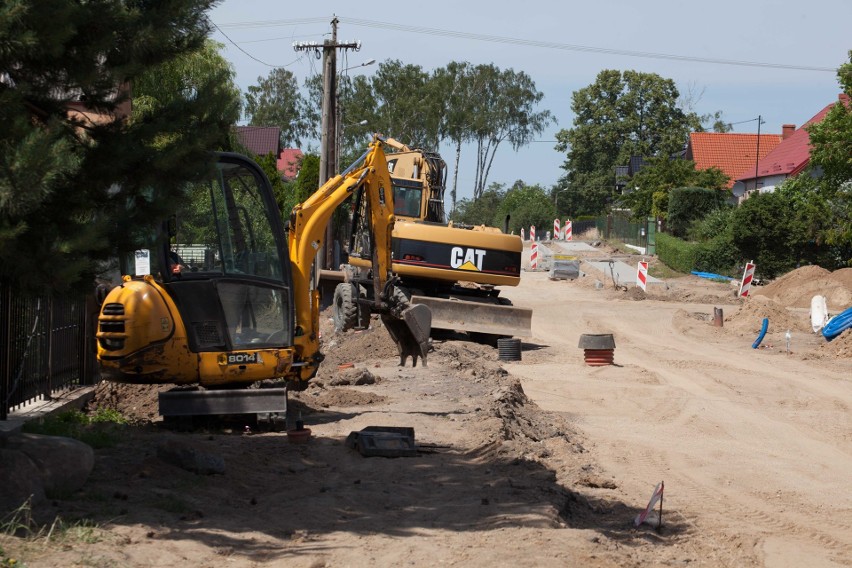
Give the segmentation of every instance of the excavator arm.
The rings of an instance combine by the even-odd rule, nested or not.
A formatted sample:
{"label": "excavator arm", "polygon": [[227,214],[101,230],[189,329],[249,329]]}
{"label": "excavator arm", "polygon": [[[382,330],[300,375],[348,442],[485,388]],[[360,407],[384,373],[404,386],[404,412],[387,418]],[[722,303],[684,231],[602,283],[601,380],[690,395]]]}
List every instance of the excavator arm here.
{"label": "excavator arm", "polygon": [[360,189],[367,201],[368,220],[372,242],[372,273],[374,293],[370,311],[382,314],[383,321],[399,350],[402,365],[410,355],[415,366],[419,357],[425,362],[431,323],[431,314],[426,306],[409,306],[398,301],[399,295],[394,293],[394,278],[391,271],[392,258],[391,235],[395,223],[392,186],[382,138],[376,135],[365,154],[345,171],[329,180],[304,202],[294,207],[291,215],[289,235],[289,250],[292,267],[296,325],[294,339],[297,355],[306,364],[302,369],[300,378],[306,381],[314,374],[321,359],[319,348],[319,326],[320,292],[311,288],[311,269],[318,251],[322,247],[325,229],[337,207],[356,191]]}

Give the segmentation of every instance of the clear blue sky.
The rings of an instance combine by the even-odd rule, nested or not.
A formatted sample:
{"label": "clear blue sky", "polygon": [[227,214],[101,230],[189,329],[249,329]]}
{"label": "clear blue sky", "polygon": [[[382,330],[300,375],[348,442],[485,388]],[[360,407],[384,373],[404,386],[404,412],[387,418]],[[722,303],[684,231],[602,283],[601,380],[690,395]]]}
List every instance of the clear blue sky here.
{"label": "clear blue sky", "polygon": [[[555,132],[572,126],[571,93],[592,83],[602,69],[649,71],[674,80],[683,96],[690,92],[697,101],[693,109],[700,114],[722,111],[726,122],[737,123],[734,132],[756,132],[758,114],[765,120],[760,132],[780,134],[782,123],[803,124],[840,93],[835,71],[797,69],[793,67],[835,69],[846,61],[852,45],[852,0],[773,1],[721,0],[710,2],[603,0],[592,2],[530,0],[510,3],[436,0],[425,3],[286,2],[267,0],[226,0],[211,11],[211,20],[222,29],[211,36],[226,45],[223,53],[236,69],[237,85],[244,91],[277,65],[291,70],[300,81],[322,71],[322,63],[307,52],[296,52],[291,45],[296,41],[322,41],[329,37],[333,15],[339,17],[338,42],[361,41],[361,50],[341,56],[337,68],[356,66],[369,60],[399,59],[406,64],[420,65],[427,72],[453,61],[483,62],[528,73],[545,96],[539,108],[550,110],[558,120],[538,141],[517,152],[501,144],[488,181],[510,184],[519,179],[549,188],[563,175],[564,155],[554,151]],[[463,148],[459,176],[459,198],[472,196],[474,148]],[[376,65],[351,69],[349,75],[374,73]],[[440,149],[452,169],[453,151],[447,147]]]}

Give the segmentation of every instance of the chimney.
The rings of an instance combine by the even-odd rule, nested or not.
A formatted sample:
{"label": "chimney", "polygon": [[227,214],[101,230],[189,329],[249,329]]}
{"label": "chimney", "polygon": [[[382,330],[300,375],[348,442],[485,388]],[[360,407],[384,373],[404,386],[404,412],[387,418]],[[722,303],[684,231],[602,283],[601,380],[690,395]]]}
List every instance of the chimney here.
{"label": "chimney", "polygon": [[795,132],[796,128],[795,124],[784,124],[782,127],[782,140],[785,140],[791,136]]}

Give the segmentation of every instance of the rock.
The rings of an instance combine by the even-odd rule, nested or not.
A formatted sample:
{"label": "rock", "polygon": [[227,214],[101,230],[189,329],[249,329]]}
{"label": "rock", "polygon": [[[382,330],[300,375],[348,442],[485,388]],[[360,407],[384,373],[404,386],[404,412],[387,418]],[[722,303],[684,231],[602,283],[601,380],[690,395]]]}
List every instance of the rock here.
{"label": "rock", "polygon": [[183,440],[171,439],[163,442],[157,447],[157,455],[161,460],[189,471],[200,474],[223,474],[225,470],[224,460],[221,456],[207,452],[195,445]]}
{"label": "rock", "polygon": [[32,496],[32,505],[40,504],[46,500],[44,487],[38,468],[28,456],[21,451],[0,447],[0,485],[3,489],[0,493],[0,518],[17,509]]}
{"label": "rock", "polygon": [[90,476],[94,466],[94,451],[90,446],[78,440],[66,437],[23,433],[7,438],[6,447],[10,449],[16,449],[26,454],[39,470],[45,491],[48,495],[55,494],[66,494],[79,490]]}

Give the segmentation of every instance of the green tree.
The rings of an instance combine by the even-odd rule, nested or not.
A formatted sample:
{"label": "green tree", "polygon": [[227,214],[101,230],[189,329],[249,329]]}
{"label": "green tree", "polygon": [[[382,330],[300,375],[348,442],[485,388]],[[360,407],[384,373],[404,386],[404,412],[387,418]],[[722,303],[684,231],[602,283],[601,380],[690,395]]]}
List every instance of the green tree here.
{"label": "green tree", "polygon": [[852,94],[852,50],[849,51],[849,61],[839,67],[838,74],[838,81],[847,98],[845,102],[838,101],[826,115],[823,121],[808,127],[808,131],[811,145],[810,163],[823,169],[824,186],[828,189],[838,189],[845,184],[852,182],[852,104],[848,101]]}
{"label": "green tree", "polygon": [[760,275],[766,278],[773,278],[795,268],[803,260],[808,261],[810,243],[800,219],[796,214],[792,203],[779,192],[773,192],[754,195],[742,203],[731,215],[731,231],[732,241],[739,251],[743,261],[754,260]]}
{"label": "green tree", "polygon": [[371,124],[374,130],[395,138],[409,146],[436,149],[439,144],[439,111],[438,100],[431,88],[430,75],[418,65],[404,64],[398,60],[388,60],[379,64],[376,72],[371,81],[371,85],[375,108],[374,118]]}
{"label": "green tree", "polygon": [[[124,120],[119,113],[129,98],[129,84],[162,65],[202,48],[211,27],[205,13],[214,2],[207,0],[175,0],[166,6],[129,4],[119,0],[105,0],[97,3],[60,0],[11,0],[0,7],[0,69],[0,117],[4,126],[0,139],[0,279],[30,290],[64,291],[87,288],[105,260],[114,256],[117,250],[132,250],[144,240],[145,230],[182,196],[185,182],[210,171],[209,150],[226,144],[230,127],[220,114],[232,99],[227,90],[204,80],[183,92],[187,95],[145,115],[145,120]],[[69,105],[78,100],[97,115],[68,112]]]}
{"label": "green tree", "polygon": [[297,80],[291,71],[281,68],[274,68],[266,78],[258,77],[258,84],[249,86],[246,95],[245,114],[250,126],[276,126],[280,128],[280,142],[283,147],[294,145],[299,146],[303,137],[311,133],[303,114],[305,103],[299,90]]}
{"label": "green tree", "polygon": [[700,118],[694,113],[683,111],[678,105],[678,91],[673,81],[654,74],[630,71],[605,70],[599,73],[594,83],[575,92],[572,97],[572,109],[575,114],[574,127],[558,131],[556,150],[566,153],[566,160],[562,167],[567,171],[555,189],[560,190],[572,187],[573,194],[592,193],[598,200],[591,213],[601,213],[608,207],[615,185],[615,166],[627,165],[631,156],[666,157],[682,150],[690,131],[701,130]]}
{"label": "green tree", "polygon": [[545,128],[555,120],[549,110],[535,111],[544,95],[536,89],[534,81],[523,72],[516,72],[512,69],[502,70],[492,65],[480,65],[475,68],[473,81],[477,87],[469,114],[473,121],[472,126],[473,134],[471,138],[477,145],[476,172],[474,186],[474,199],[479,198],[485,189],[490,170],[498,148],[503,142],[508,142],[515,151],[528,144],[543,132]]}
{"label": "green tree", "polygon": [[540,185],[529,186],[518,180],[514,185],[512,189],[508,191],[505,198],[500,204],[497,214],[498,226],[502,226],[502,221],[506,215],[510,215],[509,230],[518,235],[522,227],[526,232],[532,224],[539,229],[541,235],[552,227],[555,211],[554,206],[547,193]]}
{"label": "green tree", "polygon": [[[460,200],[452,211],[450,218],[455,224],[493,226],[498,218],[500,206],[506,196],[506,189],[504,184],[492,183],[478,199],[467,198]],[[498,226],[502,226],[501,222]]]}
{"label": "green tree", "polygon": [[[432,80],[435,84],[434,92],[440,97],[441,119],[439,125],[439,134],[442,139],[448,139],[453,145],[455,149],[455,162],[453,170],[453,177],[450,195],[452,204],[450,209],[455,210],[457,201],[457,192],[458,174],[462,145],[472,139],[473,135],[471,110],[474,106],[479,88],[477,82],[482,79],[476,74],[473,66],[467,62],[451,62],[446,67],[438,69],[433,72]],[[479,197],[484,198],[488,188]]]}
{"label": "green tree", "polygon": [[630,190],[620,198],[619,203],[630,209],[635,217],[642,218],[652,215],[665,218],[667,209],[664,205],[665,200],[657,202],[663,207],[660,211],[654,209],[654,194],[660,192],[667,193],[674,188],[683,187],[698,187],[716,190],[724,194],[725,198],[730,197],[730,193],[727,189],[728,177],[719,168],[711,168],[696,171],[694,162],[682,159],[674,159],[667,157],[649,157],[646,165],[629,180]]}

